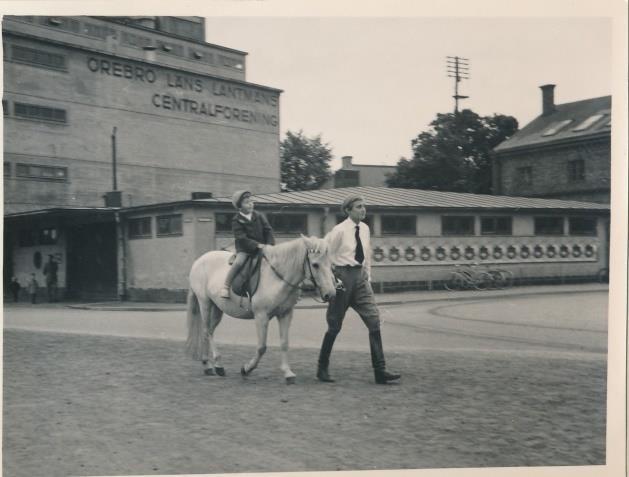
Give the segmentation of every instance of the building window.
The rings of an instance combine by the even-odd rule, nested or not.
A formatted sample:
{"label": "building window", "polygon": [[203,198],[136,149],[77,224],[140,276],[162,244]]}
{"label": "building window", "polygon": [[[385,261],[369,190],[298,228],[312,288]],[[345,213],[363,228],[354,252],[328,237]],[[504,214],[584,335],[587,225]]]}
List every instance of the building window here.
{"label": "building window", "polygon": [[474,235],[474,216],[442,216],[442,235],[449,236]]}
{"label": "building window", "polygon": [[516,169],[516,174],[515,181],[516,185],[520,187],[527,186],[531,186],[533,183],[532,166],[526,166],[524,167],[520,167]]}
{"label": "building window", "polygon": [[20,247],[26,247],[40,245],[53,245],[57,243],[59,234],[57,228],[52,227],[38,229],[34,228],[20,230],[18,234],[18,243]]}
{"label": "building window", "polygon": [[4,177],[10,177],[11,175],[11,163],[6,161],[4,161]]}
{"label": "building window", "polygon": [[67,123],[67,117],[66,110],[42,106],[30,104],[20,103],[15,102],[14,105],[14,115],[21,118],[47,121],[61,123]]}
{"label": "building window", "polygon": [[16,176],[18,177],[57,181],[63,181],[67,180],[67,168],[63,167],[34,165],[18,163],[16,166]]}
{"label": "building window", "polygon": [[135,218],[129,219],[128,224],[128,234],[129,238],[152,238],[152,217],[141,217],[139,218]]}
{"label": "building window", "polygon": [[606,115],[604,114],[598,114],[590,116],[573,129],[574,132],[577,132],[586,130]]}
{"label": "building window", "polygon": [[535,217],[534,220],[535,235],[563,235],[564,233],[563,227],[564,223],[563,217]]}
{"label": "building window", "polygon": [[542,133],[543,137],[555,135],[573,121],[572,119],[566,119],[568,120],[559,121],[554,123]]}
{"label": "building window", "polygon": [[267,218],[274,232],[280,234],[296,234],[300,233],[307,234],[307,214],[289,214],[271,213],[267,214]]}
{"label": "building window", "polygon": [[481,217],[481,235],[512,235],[512,217]]}
{"label": "building window", "polygon": [[597,219],[592,217],[570,217],[569,220],[569,231],[570,235],[585,236],[597,236]]}
{"label": "building window", "polygon": [[232,220],[235,214],[235,213],[216,212],[215,214],[216,232],[223,232],[223,233],[232,231]]}
{"label": "building window", "polygon": [[7,100],[2,100],[2,104],[3,114],[4,116],[8,116],[9,114],[8,104]]}
{"label": "building window", "polygon": [[382,235],[416,235],[416,216],[400,215],[401,216],[389,215],[383,215],[381,218]]}
{"label": "building window", "polygon": [[164,236],[181,235],[183,234],[182,221],[182,214],[173,214],[171,215],[157,216],[157,236]]}
{"label": "building window", "polygon": [[577,182],[585,180],[585,162],[582,158],[578,160],[568,161],[568,178],[569,182]]}
{"label": "building window", "polygon": [[35,66],[40,66],[60,70],[66,70],[66,58],[64,55],[53,53],[16,45],[13,45],[12,50],[12,59],[15,61],[24,63]]}
{"label": "building window", "polygon": [[57,243],[58,235],[57,229],[53,227],[49,228],[44,228],[39,230],[39,245],[52,245]]}

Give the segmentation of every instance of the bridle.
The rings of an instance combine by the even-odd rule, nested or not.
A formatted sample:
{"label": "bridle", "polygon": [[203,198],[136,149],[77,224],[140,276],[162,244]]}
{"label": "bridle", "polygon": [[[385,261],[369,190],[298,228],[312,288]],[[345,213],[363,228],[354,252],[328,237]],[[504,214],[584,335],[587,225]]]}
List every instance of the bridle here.
{"label": "bridle", "polygon": [[262,252],[262,256],[267,262],[270,268],[281,281],[288,285],[292,288],[296,290],[302,290],[301,284],[306,280],[310,280],[316,288],[321,299],[321,303],[326,303],[322,295],[321,288],[317,282],[313,273],[311,264],[309,256],[311,252],[315,252],[309,248],[306,252],[306,256],[304,260],[303,268],[304,272],[307,264],[309,276],[311,277],[305,277],[297,284],[293,284],[286,280],[283,276],[272,264],[269,260],[263,250]]}

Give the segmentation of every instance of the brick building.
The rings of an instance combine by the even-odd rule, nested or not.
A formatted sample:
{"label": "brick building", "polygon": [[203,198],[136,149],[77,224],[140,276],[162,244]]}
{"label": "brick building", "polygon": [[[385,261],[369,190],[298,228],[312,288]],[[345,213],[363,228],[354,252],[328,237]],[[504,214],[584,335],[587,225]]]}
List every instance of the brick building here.
{"label": "brick building", "polygon": [[542,114],[494,149],[493,188],[495,194],[500,195],[553,198],[605,203],[610,204],[611,134],[611,96],[588,99],[570,103],[554,104],[554,85],[543,85],[542,90]]}

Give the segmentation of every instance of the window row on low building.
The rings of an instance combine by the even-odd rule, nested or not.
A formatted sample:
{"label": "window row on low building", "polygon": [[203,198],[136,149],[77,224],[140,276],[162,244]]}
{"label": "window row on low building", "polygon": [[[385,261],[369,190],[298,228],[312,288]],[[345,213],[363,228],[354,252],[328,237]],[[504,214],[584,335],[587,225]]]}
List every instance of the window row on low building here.
{"label": "window row on low building", "polygon": [[[565,236],[565,220],[568,220],[568,234],[572,236],[597,236],[597,219],[593,217],[534,216],[534,234],[540,236]],[[308,234],[308,214],[270,212],[265,214],[276,235]],[[417,222],[416,215],[381,214],[381,235],[386,236],[417,236]],[[441,236],[475,236],[475,216],[443,215],[441,219]],[[513,236],[513,216],[480,216],[480,236]],[[157,226],[157,236],[178,235],[183,234],[181,214],[156,216]],[[128,238],[153,238],[153,217],[139,217],[128,220]],[[215,230],[217,234],[230,234],[232,219],[235,213],[225,212],[215,212]],[[373,216],[367,216],[365,221],[373,232]],[[336,219],[337,223],[346,218],[337,214]]]}

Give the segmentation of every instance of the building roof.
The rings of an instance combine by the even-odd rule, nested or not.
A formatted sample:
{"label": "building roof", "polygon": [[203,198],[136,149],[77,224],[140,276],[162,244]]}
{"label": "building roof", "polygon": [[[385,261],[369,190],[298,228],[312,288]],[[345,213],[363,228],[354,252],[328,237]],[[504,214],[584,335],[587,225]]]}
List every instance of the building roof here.
{"label": "building roof", "polygon": [[[253,199],[255,203],[262,205],[301,206],[319,206],[338,207],[348,194],[357,193],[363,195],[368,207],[394,208],[447,209],[537,209],[587,211],[588,210],[609,211],[609,205],[605,204],[549,199],[528,198],[524,197],[502,196],[423,190],[380,187],[349,187],[347,188],[325,189],[309,191],[287,192],[254,195]],[[196,203],[211,202],[218,203],[231,202],[231,198],[214,198],[192,201]]]}
{"label": "building roof", "polygon": [[[547,115],[540,115],[524,127],[518,131],[510,138],[497,146],[494,151],[499,153],[523,147],[552,144],[585,138],[610,136],[611,130],[611,95],[568,103],[555,105],[555,111]],[[592,118],[592,123],[587,127],[579,128],[588,118]],[[565,121],[564,125],[558,129],[556,133],[552,133],[551,128],[561,125]],[[601,116],[596,119],[597,114]]]}

